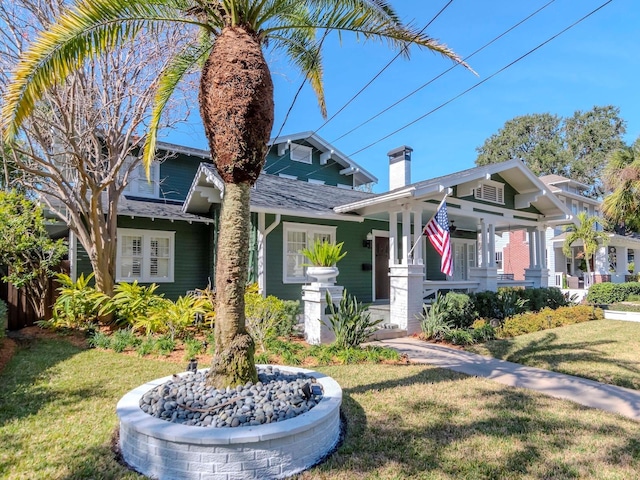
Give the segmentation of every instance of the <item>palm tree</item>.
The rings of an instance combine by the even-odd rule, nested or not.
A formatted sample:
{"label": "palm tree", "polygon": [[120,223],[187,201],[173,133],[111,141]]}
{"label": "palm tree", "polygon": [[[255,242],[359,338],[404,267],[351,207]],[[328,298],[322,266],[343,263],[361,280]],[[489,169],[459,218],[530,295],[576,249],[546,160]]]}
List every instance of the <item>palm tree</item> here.
{"label": "palm tree", "polygon": [[566,237],[563,246],[563,251],[564,255],[570,258],[572,257],[572,244],[578,241],[582,241],[584,254],[586,263],[587,274],[587,278],[591,280],[590,260],[597,250],[600,244],[605,245],[609,238],[606,232],[597,229],[596,224],[599,218],[595,216],[590,216],[585,212],[579,212],[577,215],[579,225],[569,225],[565,227]]}
{"label": "palm tree", "polygon": [[607,219],[618,225],[624,225],[635,231],[640,230],[640,136],[631,146],[614,151],[608,160],[603,174],[605,187],[611,192],[603,201],[602,210]]}
{"label": "palm tree", "polygon": [[200,111],[215,167],[225,183],[220,226],[216,273],[217,302],[216,349],[208,382],[215,386],[238,385],[257,378],[253,359],[254,345],[245,328],[244,307],[244,288],[246,283],[250,221],[250,188],[259,175],[265,159],[274,116],[273,83],[262,49],[281,49],[302,73],[315,92],[322,115],[326,116],[322,77],[321,47],[326,34],[332,31],[353,33],[366,39],[383,40],[406,56],[412,44],[431,50],[466,66],[450,49],[418,30],[403,24],[389,3],[384,0],[80,0],[47,31],[43,33],[21,60],[6,95],[2,119],[5,140],[16,138],[20,125],[46,90],[69,74],[91,56],[136,37],[140,33],[153,33],[167,22],[198,28],[198,36],[181,54],[170,60],[167,67],[160,75],[152,122],[146,139],[144,160],[147,167],[154,156],[157,129],[163,109],[180,80],[195,69],[201,69],[199,96]]}

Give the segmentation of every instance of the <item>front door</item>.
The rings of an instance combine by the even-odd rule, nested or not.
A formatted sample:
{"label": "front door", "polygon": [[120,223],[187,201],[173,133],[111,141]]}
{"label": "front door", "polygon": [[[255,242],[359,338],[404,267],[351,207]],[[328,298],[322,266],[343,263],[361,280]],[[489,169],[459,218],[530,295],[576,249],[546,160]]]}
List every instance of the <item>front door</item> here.
{"label": "front door", "polygon": [[375,299],[378,300],[390,299],[389,262],[389,238],[387,237],[376,236],[374,240],[375,255],[374,258],[375,264],[374,268],[375,276]]}

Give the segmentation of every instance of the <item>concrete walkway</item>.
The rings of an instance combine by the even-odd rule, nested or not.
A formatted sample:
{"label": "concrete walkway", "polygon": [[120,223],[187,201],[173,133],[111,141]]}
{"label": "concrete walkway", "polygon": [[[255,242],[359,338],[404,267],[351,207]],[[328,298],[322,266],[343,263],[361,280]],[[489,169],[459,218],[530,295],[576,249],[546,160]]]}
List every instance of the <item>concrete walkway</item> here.
{"label": "concrete walkway", "polygon": [[429,364],[439,367],[470,375],[487,378],[505,385],[531,389],[550,396],[569,400],[586,406],[620,414],[640,422],[640,391],[605,384],[569,375],[562,374],[483,356],[418,340],[410,337],[394,339],[377,341],[371,343],[393,348],[407,355],[412,362]]}

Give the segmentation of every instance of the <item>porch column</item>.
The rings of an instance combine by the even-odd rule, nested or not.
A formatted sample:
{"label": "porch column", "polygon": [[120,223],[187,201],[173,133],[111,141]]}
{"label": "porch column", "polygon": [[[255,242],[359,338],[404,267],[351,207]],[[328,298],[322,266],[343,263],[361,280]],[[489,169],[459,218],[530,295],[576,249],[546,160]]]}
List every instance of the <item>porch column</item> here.
{"label": "porch column", "polygon": [[408,265],[409,263],[408,253],[411,248],[411,212],[406,204],[402,211],[402,259],[401,263],[404,265]]}
{"label": "porch column", "polygon": [[389,275],[390,279],[390,323],[398,325],[399,329],[406,330],[408,335],[421,332],[420,322],[417,317],[422,312],[423,306],[424,265],[399,265],[391,266]]}
{"label": "porch column", "polygon": [[634,266],[633,273],[637,275],[640,271],[640,249],[635,248],[633,249],[634,253]]}
{"label": "porch column", "polygon": [[527,231],[529,235],[529,259],[530,261],[529,268],[535,268],[536,264],[535,244],[534,235],[534,229],[528,227]]}
{"label": "porch column", "polygon": [[624,282],[626,278],[628,271],[627,265],[628,265],[628,247],[617,247],[617,272],[621,277],[621,281]]}
{"label": "porch column", "polygon": [[546,269],[548,268],[547,255],[546,256],[547,251],[546,240],[546,227],[542,227],[539,231],[539,242],[540,260],[540,264],[541,268]]}
{"label": "porch column", "polygon": [[418,208],[414,210],[413,215],[414,222],[413,227],[413,232],[414,232],[411,243],[411,247],[416,245],[413,254],[413,264],[419,265],[423,264],[422,250],[422,246],[421,242],[415,244],[422,236],[423,227],[422,222],[422,208]]}
{"label": "porch column", "polygon": [[495,258],[496,257],[495,252],[495,226],[492,222],[489,226],[489,233],[488,231],[489,238],[489,264],[488,262],[489,267],[496,267]]}
{"label": "porch column", "polygon": [[487,267],[487,257],[488,253],[487,252],[488,248],[487,241],[487,234],[486,225],[483,218],[482,220],[481,218],[480,225],[481,249],[481,258],[480,267]]}
{"label": "porch column", "polygon": [[394,211],[390,212],[389,229],[389,265],[392,266],[398,264],[398,257],[397,228],[397,218],[398,212]]}

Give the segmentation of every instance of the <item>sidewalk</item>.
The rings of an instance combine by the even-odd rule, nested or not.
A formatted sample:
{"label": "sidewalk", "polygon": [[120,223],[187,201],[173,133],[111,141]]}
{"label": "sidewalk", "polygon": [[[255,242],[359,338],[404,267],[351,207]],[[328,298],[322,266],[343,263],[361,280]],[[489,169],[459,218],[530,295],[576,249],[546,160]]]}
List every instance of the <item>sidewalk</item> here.
{"label": "sidewalk", "polygon": [[562,374],[479,355],[422,341],[408,337],[371,342],[373,344],[387,346],[407,355],[412,362],[424,363],[470,375],[487,378],[505,385],[531,389],[550,396],[569,400],[586,406],[620,414],[640,422],[640,391],[605,384],[569,375]]}

